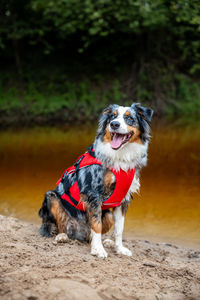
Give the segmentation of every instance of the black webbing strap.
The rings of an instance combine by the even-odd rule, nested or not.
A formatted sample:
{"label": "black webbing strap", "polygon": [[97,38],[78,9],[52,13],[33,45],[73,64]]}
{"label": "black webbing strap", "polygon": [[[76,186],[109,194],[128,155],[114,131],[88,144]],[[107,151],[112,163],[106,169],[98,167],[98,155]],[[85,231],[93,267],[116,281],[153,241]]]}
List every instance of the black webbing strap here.
{"label": "black webbing strap", "polygon": [[62,181],[65,193],[75,205],[78,205],[78,201],[75,200],[72,196],[69,190],[71,186],[70,182],[67,176],[66,176],[64,177],[63,177]]}
{"label": "black webbing strap", "polygon": [[[67,176],[67,174],[65,174],[61,180],[64,186],[64,190],[66,194],[67,194],[71,201],[75,206],[77,206],[79,202],[75,199],[72,196],[69,190],[70,190],[70,185],[71,187],[69,180]],[[74,163],[75,169],[74,173],[75,173],[77,184],[78,182],[78,178],[79,166],[81,162],[84,157],[84,155],[83,155]],[[93,148],[93,144],[88,147],[88,152],[92,157],[96,158]]]}
{"label": "black webbing strap", "polygon": [[62,182],[65,193],[67,193],[70,187],[70,182],[68,178],[66,173],[65,173],[61,180],[61,182]]}
{"label": "black webbing strap", "polygon": [[[78,205],[78,201],[72,197],[71,193],[70,192],[71,182],[69,180],[67,172],[66,172],[63,177],[61,181],[63,184],[64,189],[65,193],[70,199],[73,204],[77,206]],[[76,176],[76,180],[77,178],[77,173],[79,170],[79,165],[82,160],[84,156],[83,154],[74,164],[75,168],[75,171],[74,172]]]}
{"label": "black webbing strap", "polygon": [[79,202],[73,198],[69,190],[66,194],[68,195],[72,203],[77,206]]}
{"label": "black webbing strap", "polygon": [[88,152],[92,157],[96,158],[93,146],[93,144],[91,144],[88,148]]}
{"label": "black webbing strap", "polygon": [[79,171],[79,167],[80,163],[84,157],[84,155],[83,155],[74,163],[75,169],[75,173],[77,177],[77,172]]}

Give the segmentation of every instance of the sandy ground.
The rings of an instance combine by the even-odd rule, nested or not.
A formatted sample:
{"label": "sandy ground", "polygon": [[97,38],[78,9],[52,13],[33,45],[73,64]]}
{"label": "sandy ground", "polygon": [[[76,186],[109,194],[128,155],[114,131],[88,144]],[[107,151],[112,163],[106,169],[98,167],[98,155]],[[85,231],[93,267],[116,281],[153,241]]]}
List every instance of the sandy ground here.
{"label": "sandy ground", "polygon": [[39,226],[34,224],[25,223],[17,219],[5,217],[0,215],[0,239],[1,243],[0,252],[0,299],[17,299],[21,300],[26,299],[32,300],[39,299],[67,299],[72,300],[81,299],[94,299],[98,300],[103,299],[107,300],[112,299],[171,299],[192,299],[200,299],[200,252],[194,250],[182,248],[169,244],[153,243],[139,240],[125,239],[124,244],[131,249],[133,253],[133,257],[124,257],[116,255],[112,249],[107,249],[109,256],[106,260],[98,259],[90,255],[89,245],[80,243],[76,241],[70,241],[65,244],[59,244],[55,245],[52,238],[44,238],[39,235]]}

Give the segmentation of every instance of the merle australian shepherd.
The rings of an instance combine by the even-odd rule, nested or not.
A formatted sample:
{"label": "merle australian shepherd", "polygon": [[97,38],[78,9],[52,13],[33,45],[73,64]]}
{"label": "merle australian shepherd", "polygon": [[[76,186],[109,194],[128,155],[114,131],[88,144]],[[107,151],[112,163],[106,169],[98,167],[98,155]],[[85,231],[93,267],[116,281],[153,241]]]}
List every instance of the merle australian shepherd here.
{"label": "merle australian shepherd", "polygon": [[150,136],[150,126],[153,110],[149,108],[142,107],[139,103],[134,103],[130,107],[126,107],[117,105],[111,105],[104,110],[100,117],[96,138],[93,145],[89,147],[87,152],[78,158],[75,164],[64,172],[54,191],[48,191],[45,196],[39,215],[43,220],[40,232],[42,236],[52,236],[56,229],[56,241],[64,241],[68,238],[91,242],[91,254],[101,258],[106,258],[107,254],[102,243],[102,235],[110,230],[114,224],[114,245],[116,253],[131,256],[132,252],[122,245],[122,236],[124,225],[124,220],[127,209],[133,194],[139,190],[140,185],[139,181],[140,169],[147,164],[147,153]]}

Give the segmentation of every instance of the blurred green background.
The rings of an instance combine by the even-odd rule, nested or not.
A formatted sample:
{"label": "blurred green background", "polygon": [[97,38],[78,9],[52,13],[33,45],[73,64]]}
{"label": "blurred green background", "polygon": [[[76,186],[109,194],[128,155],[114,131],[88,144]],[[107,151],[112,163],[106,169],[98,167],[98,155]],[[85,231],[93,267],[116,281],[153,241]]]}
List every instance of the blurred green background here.
{"label": "blurred green background", "polygon": [[73,121],[80,122],[96,119],[100,111],[109,103],[129,104],[133,101],[139,101],[154,108],[157,118],[169,118],[173,120],[198,120],[200,113],[200,0],[156,0],[152,1],[148,0],[99,0],[95,1],[89,0],[0,0],[0,56],[1,60],[0,77],[0,125],[23,125],[61,123]]}

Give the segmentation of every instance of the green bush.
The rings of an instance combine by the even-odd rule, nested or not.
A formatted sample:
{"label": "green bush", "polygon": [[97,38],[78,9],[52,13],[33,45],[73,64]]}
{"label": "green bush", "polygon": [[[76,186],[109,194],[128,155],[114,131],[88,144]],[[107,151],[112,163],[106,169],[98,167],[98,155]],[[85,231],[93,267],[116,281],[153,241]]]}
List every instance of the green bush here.
{"label": "green bush", "polygon": [[66,80],[59,90],[54,81],[45,87],[39,88],[37,82],[29,81],[23,89],[18,88],[8,87],[5,89],[0,88],[0,109],[1,115],[11,115],[18,114],[19,120],[25,116],[29,116],[31,121],[34,117],[41,116],[47,118],[52,115],[60,115],[67,121],[74,120],[78,121],[83,120],[94,120],[104,108],[111,103],[120,103],[124,96],[120,91],[120,86],[118,81],[114,81],[106,90],[97,91],[98,87],[92,86],[90,81],[86,80],[76,83]]}
{"label": "green bush", "polygon": [[36,118],[40,117],[44,118],[43,122],[46,122],[54,116],[57,120],[69,121],[73,120],[78,121],[90,121],[96,119],[101,111],[110,103],[114,103],[124,105],[129,105],[133,102],[140,102],[145,105],[153,107],[155,111],[155,115],[162,117],[189,119],[193,120],[198,118],[200,113],[200,86],[199,81],[175,71],[172,65],[167,69],[161,64],[156,63],[143,66],[138,73],[133,74],[134,82],[129,77],[130,84],[128,85],[123,79],[103,78],[101,74],[96,74],[92,81],[88,79],[69,79],[64,73],[53,72],[48,81],[42,73],[37,77],[38,71],[36,74],[24,73],[22,81],[15,81],[15,76],[10,73],[3,73],[0,79],[0,119],[8,117],[8,123],[13,121],[9,119],[15,116],[14,121],[25,120],[26,123],[35,122]]}
{"label": "green bush", "polygon": [[181,119],[199,119],[200,113],[200,86],[199,82],[196,82],[187,77],[186,76],[181,74],[177,74],[175,77],[176,83],[176,88],[175,92],[171,97],[171,98],[167,111],[170,117],[174,118],[178,116]]}

